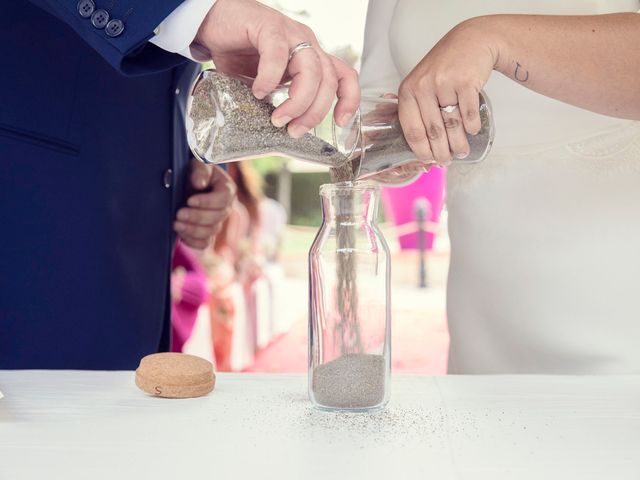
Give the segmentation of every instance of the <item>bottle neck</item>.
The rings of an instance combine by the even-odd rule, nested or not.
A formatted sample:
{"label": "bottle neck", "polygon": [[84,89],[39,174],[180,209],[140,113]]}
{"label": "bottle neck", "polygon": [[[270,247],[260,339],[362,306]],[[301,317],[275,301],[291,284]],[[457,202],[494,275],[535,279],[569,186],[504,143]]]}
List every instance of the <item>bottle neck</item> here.
{"label": "bottle neck", "polygon": [[351,185],[343,184],[328,184],[321,187],[321,193],[323,219],[325,223],[333,223],[348,222],[374,224],[377,218],[378,196],[379,192],[378,187],[370,184],[356,183]]}

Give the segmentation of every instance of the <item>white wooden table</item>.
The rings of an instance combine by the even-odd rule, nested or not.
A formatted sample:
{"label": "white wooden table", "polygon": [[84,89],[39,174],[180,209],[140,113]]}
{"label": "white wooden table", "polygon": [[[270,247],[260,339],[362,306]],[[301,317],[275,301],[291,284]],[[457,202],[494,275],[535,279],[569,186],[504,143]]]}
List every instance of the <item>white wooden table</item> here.
{"label": "white wooden table", "polygon": [[215,392],[203,399],[169,400],[145,396],[135,387],[132,372],[0,371],[0,388],[6,397],[0,400],[0,480],[45,479],[280,479],[364,479],[545,479],[640,479],[640,377],[459,376],[439,377],[406,376],[394,378],[390,408],[378,414],[329,414],[314,410],[307,401],[305,376],[220,374]]}

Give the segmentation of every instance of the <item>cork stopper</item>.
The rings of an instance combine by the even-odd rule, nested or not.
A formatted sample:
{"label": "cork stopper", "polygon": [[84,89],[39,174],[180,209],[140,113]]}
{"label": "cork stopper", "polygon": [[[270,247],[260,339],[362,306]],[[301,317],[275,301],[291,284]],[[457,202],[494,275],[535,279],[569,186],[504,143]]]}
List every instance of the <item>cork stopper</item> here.
{"label": "cork stopper", "polygon": [[215,377],[212,364],[208,361],[202,358],[187,354],[166,352],[148,355],[142,359],[135,375],[136,385],[147,394],[154,396],[169,398],[188,398],[206,395],[214,389],[215,383]]}

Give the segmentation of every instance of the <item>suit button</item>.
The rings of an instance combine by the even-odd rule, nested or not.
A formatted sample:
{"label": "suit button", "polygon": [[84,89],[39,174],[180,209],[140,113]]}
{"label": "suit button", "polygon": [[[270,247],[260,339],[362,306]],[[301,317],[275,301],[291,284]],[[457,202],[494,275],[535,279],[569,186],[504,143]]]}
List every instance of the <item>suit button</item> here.
{"label": "suit button", "polygon": [[105,33],[110,37],[116,37],[123,33],[124,29],[125,29],[124,24],[121,20],[117,19],[111,19],[107,24],[105,28]]}
{"label": "suit button", "polygon": [[106,26],[109,21],[109,14],[106,10],[100,9],[94,12],[91,16],[91,22],[94,27],[98,29],[102,29]]}
{"label": "suit button", "polygon": [[164,172],[163,179],[163,184],[166,189],[168,189],[172,187],[173,183],[173,173],[172,169],[168,169]]}
{"label": "suit button", "polygon": [[77,9],[82,18],[88,18],[92,15],[95,10],[95,3],[91,0],[80,0],[77,5]]}

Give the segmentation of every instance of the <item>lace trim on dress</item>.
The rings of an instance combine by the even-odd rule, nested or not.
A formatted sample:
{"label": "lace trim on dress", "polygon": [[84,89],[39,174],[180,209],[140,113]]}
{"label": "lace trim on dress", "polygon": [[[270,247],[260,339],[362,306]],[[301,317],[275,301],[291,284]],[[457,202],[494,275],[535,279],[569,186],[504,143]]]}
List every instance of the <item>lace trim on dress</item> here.
{"label": "lace trim on dress", "polygon": [[619,175],[640,174],[640,122],[625,122],[615,127],[592,134],[585,138],[568,142],[497,150],[489,155],[485,161],[477,164],[455,164],[449,167],[447,174],[447,196],[450,200],[456,194],[482,187],[477,183],[488,184],[497,181],[512,181],[516,178],[530,176],[534,172],[540,172],[548,169],[551,175],[557,174],[566,175],[572,173],[586,175],[595,181],[606,180]]}

